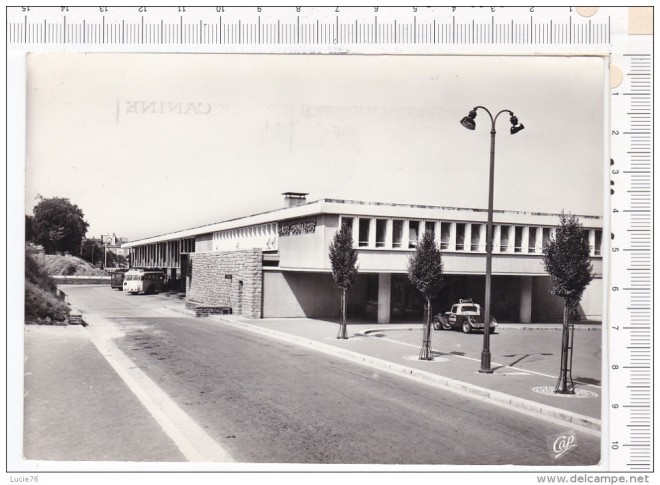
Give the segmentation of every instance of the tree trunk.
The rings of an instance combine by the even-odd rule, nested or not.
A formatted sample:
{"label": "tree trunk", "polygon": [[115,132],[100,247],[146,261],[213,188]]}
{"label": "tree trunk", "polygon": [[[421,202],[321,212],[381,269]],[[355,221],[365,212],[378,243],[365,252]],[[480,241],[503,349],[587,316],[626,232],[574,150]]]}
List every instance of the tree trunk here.
{"label": "tree trunk", "polygon": [[337,338],[340,339],[347,339],[347,329],[346,306],[346,288],[342,288],[341,295],[340,321],[339,332]]}
{"label": "tree trunk", "polygon": [[423,338],[422,347],[420,351],[419,358],[421,360],[432,360],[433,358],[431,348],[431,302],[429,297],[427,296],[426,301],[423,330]]}
{"label": "tree trunk", "polygon": [[562,336],[562,347],[561,358],[560,375],[556,385],[555,393],[568,394],[575,393],[571,385],[569,385],[569,376],[570,372],[569,365],[569,334],[570,330],[569,319],[569,310],[567,300],[564,299],[563,321]]}

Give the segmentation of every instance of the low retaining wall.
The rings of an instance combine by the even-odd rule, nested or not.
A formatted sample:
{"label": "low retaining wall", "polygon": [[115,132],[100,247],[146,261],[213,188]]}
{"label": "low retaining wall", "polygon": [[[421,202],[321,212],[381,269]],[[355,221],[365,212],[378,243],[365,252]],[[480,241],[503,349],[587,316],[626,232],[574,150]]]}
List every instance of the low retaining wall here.
{"label": "low retaining wall", "polygon": [[194,311],[197,317],[205,317],[214,314],[225,315],[229,315],[233,313],[232,308],[227,306],[214,306],[206,305],[188,300],[185,304],[185,309]]}
{"label": "low retaining wall", "polygon": [[69,324],[72,325],[81,325],[86,326],[85,322],[83,320],[81,312],[76,310],[72,309],[69,316]]}
{"label": "low retaining wall", "polygon": [[104,285],[110,285],[111,276],[71,276],[55,275],[49,277],[58,285],[62,284],[73,285],[89,284]]}

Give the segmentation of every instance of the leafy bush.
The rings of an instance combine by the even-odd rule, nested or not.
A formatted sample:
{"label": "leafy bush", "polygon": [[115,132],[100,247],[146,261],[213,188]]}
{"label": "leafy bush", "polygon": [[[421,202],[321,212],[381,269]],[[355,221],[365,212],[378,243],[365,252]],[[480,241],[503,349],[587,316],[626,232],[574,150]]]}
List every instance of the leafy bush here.
{"label": "leafy bush", "polygon": [[25,323],[54,324],[66,324],[69,316],[69,308],[67,304],[57,298],[56,292],[57,290],[56,286],[48,275],[31,256],[26,255],[25,260]]}
{"label": "leafy bush", "polygon": [[30,282],[52,293],[56,293],[56,286],[48,274],[34,257],[26,254],[25,261],[25,272],[26,282]]}

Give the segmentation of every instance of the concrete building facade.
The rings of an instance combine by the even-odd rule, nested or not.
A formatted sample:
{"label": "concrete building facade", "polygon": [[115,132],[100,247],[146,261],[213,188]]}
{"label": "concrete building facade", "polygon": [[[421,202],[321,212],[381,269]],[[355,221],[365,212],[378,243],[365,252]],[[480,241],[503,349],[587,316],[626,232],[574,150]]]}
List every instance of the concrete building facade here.
{"label": "concrete building facade", "polygon": [[[331,199],[306,202],[305,194],[285,193],[286,208],[127,243],[123,247],[131,249],[133,266],[167,268],[169,277],[186,283],[187,300],[208,305],[230,306],[234,312],[254,318],[283,317],[337,318],[339,310],[339,292],[333,280],[328,252],[329,245],[341,224],[351,227],[355,246],[358,251],[359,277],[347,295],[349,316],[381,323],[420,319],[424,300],[407,279],[407,262],[422,234],[430,231],[442,252],[445,271],[445,286],[434,303],[434,312],[445,311],[460,298],[470,298],[483,305],[485,274],[487,210],[482,209],[367,202]],[[542,244],[551,237],[559,220],[559,214],[496,210],[494,214],[492,304],[495,317],[504,322],[559,321],[562,315],[562,300],[550,294],[551,285],[542,263]],[[594,279],[586,290],[579,310],[583,318],[594,321],[602,319],[602,218],[590,215],[578,215],[591,249]]]}

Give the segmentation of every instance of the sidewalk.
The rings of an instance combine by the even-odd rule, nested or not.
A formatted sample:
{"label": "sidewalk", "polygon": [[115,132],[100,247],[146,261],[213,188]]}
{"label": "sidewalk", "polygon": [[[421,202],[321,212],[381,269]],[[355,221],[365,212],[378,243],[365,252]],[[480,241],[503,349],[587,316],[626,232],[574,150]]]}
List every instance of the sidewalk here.
{"label": "sidewalk", "polygon": [[[361,323],[348,325],[349,340],[336,340],[338,326],[336,322],[303,318],[275,319],[249,319],[238,316],[216,315],[207,318],[229,325],[317,350],[335,356],[351,360],[383,371],[401,375],[454,392],[460,393],[517,411],[538,416],[596,434],[600,432],[601,401],[603,390],[597,385],[587,382],[576,382],[576,389],[583,397],[555,395],[551,392],[556,383],[557,375],[514,367],[499,366],[494,357],[492,366],[494,374],[479,374],[479,355],[469,356],[459,352],[442,352],[441,332],[433,332],[434,361],[421,361],[417,358],[421,344],[421,324],[392,324],[384,325]],[[522,330],[559,329],[559,325],[529,324],[522,325],[504,324],[498,328],[499,337],[517,334]],[[183,308],[183,302],[165,302],[166,308],[189,315],[193,313]],[[581,324],[580,331],[600,331],[600,325]],[[471,336],[479,340],[484,337],[480,334]],[[204,324],[205,318],[198,318],[200,324]],[[533,391],[542,387],[545,393]]]}
{"label": "sidewalk", "polygon": [[[29,460],[153,462],[164,461],[184,461],[183,456],[165,434],[159,425],[136,398],[90,340],[87,329],[77,325],[62,326],[26,325],[24,330],[25,342],[24,418],[23,456]],[[42,464],[41,470],[48,468]]]}

